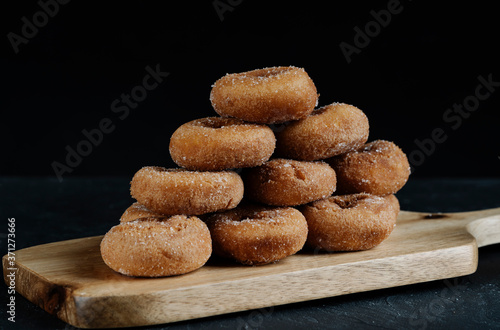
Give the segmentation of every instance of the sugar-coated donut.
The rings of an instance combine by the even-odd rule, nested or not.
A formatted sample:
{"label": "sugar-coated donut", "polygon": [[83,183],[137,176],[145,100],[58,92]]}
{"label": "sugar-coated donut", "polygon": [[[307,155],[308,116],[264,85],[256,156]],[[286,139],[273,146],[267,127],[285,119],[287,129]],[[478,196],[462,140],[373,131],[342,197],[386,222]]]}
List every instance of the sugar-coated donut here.
{"label": "sugar-coated donut", "polygon": [[318,95],[315,85],[303,68],[290,67],[271,67],[240,73],[228,74],[216,81],[212,87],[210,98],[213,107],[219,115],[239,118],[246,121],[269,124],[283,122],[303,118],[312,112],[318,101]]}
{"label": "sugar-coated donut", "polygon": [[147,208],[143,205],[137,202],[134,202],[131,206],[126,209],[120,218],[120,222],[128,222],[136,220],[140,218],[162,218],[165,216],[152,211]]}
{"label": "sugar-coated donut", "polygon": [[350,151],[359,148],[367,141],[369,133],[369,123],[365,114],[359,109],[351,105],[340,103],[333,103],[333,104],[322,107],[314,111],[308,116],[302,119],[288,124],[280,131],[276,133],[277,143],[276,150],[276,154],[281,157],[308,161],[324,159]]}
{"label": "sugar-coated donut", "polygon": [[209,231],[205,223],[196,217],[189,217],[182,215],[178,215],[168,218],[142,218],[134,221],[121,223],[111,228],[104,237],[100,244],[101,255],[105,263],[114,270],[125,275],[143,277],[157,277],[184,274],[195,270],[204,265],[211,255],[212,251],[212,245]]}
{"label": "sugar-coated donut", "polygon": [[399,211],[399,205],[393,194],[384,197],[361,193],[362,194],[340,195],[334,196],[305,205],[300,208],[307,221],[309,230],[307,245],[313,248],[329,251],[354,251],[371,249],[379,244],[389,236],[394,229]]}
{"label": "sugar-coated donut", "polygon": [[336,185],[336,177],[335,172],[326,162],[309,162],[277,158],[269,161],[258,167],[248,169],[242,173],[243,178],[245,185],[245,196],[254,201],[270,205],[281,206],[293,206],[303,204],[329,196],[335,191]]}
{"label": "sugar-coated donut", "polygon": [[241,177],[235,172],[231,171],[209,172],[200,172],[181,169],[171,169],[155,166],[148,166],[140,169],[134,176],[131,182],[131,195],[141,204],[153,212],[168,215],[182,214],[195,215],[231,209],[237,206],[243,196],[244,187]]}
{"label": "sugar-coated donut", "polygon": [[275,137],[273,132],[269,127],[264,125],[247,123],[235,118],[209,117],[191,121],[180,126],[172,135],[169,148],[171,157],[176,164],[187,169],[204,171],[251,167],[260,165],[269,159],[275,150]]}
{"label": "sugar-coated donut", "polygon": [[376,195],[381,195],[393,194],[402,188],[409,178],[410,172],[410,166],[407,158],[404,152],[396,145],[392,142],[383,140],[377,140],[366,144],[360,149],[341,155],[332,158],[326,161],[335,169],[337,176],[337,194],[347,194],[363,192]]}
{"label": "sugar-coated donut", "polygon": [[400,204],[398,198],[393,194],[388,194],[390,195],[381,196],[392,205],[394,210],[399,214],[400,208]]}
{"label": "sugar-coated donut", "polygon": [[[120,222],[127,222],[134,221],[138,219],[145,218],[153,219],[154,218],[159,219],[167,217],[162,214],[157,213],[150,210],[143,205],[137,202],[135,202],[126,209],[120,218]],[[197,215],[198,218],[203,221],[213,213],[207,213],[203,214]]]}
{"label": "sugar-coated donut", "polygon": [[252,265],[266,264],[277,261],[294,254],[302,248],[306,240],[308,231],[305,217],[297,210],[290,207],[269,207],[246,204],[231,210],[212,215],[206,221],[212,237],[214,254],[224,257],[231,258],[243,264]]}

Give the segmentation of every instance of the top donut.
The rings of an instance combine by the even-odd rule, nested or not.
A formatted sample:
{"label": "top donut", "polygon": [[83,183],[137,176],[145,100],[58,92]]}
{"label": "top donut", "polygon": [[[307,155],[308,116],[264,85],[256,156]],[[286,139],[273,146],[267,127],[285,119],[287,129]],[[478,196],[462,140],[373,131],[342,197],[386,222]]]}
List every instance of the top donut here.
{"label": "top donut", "polygon": [[210,98],[213,107],[218,114],[225,117],[233,117],[251,122],[267,124],[279,123],[303,118],[310,114],[318,103],[318,95],[315,85],[303,68],[290,66],[286,67],[271,67],[240,73],[228,74],[216,81],[212,87]]}

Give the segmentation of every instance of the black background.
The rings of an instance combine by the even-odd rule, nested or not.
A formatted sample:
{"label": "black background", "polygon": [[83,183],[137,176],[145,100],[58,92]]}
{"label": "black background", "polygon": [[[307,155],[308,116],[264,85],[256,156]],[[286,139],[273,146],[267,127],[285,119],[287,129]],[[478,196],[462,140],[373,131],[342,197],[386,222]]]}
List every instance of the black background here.
{"label": "black background", "polygon": [[[33,16],[42,9],[36,1],[13,1],[3,4],[0,16],[2,26],[1,85],[1,144],[3,153],[0,175],[43,175],[55,177],[52,162],[66,164],[67,147],[75,149],[85,138],[81,131],[96,129],[103,118],[109,118],[116,129],[104,137],[65,177],[87,175],[130,175],[144,165],[174,166],[168,152],[169,137],[178,126],[192,119],[216,115],[208,101],[212,83],[226,73],[244,71],[269,66],[290,65],[305,67],[320,93],[319,106],[340,101],[362,108],[371,122],[370,140],[385,139],[394,141],[409,155],[416,157],[419,147],[415,140],[428,141],[434,129],[442,129],[448,138],[422,158],[413,158],[414,176],[498,176],[500,172],[499,105],[499,90],[494,92],[454,130],[443,118],[445,111],[475,93],[479,75],[500,82],[497,10],[494,3],[466,2],[443,3],[400,0],[400,13],[392,15],[390,23],[373,36],[368,45],[352,56],[349,64],[339,46],[343,42],[354,44],[356,26],[362,29],[375,18],[370,14],[387,8],[389,1],[344,2],[242,1],[217,1],[229,5],[232,10],[215,9],[214,1],[136,2],[86,2],[73,0],[60,8],[16,54],[8,38],[10,32],[22,36],[23,16],[33,23]],[[157,67],[170,74],[122,121],[111,109],[112,102],[142,83],[146,66]]]}

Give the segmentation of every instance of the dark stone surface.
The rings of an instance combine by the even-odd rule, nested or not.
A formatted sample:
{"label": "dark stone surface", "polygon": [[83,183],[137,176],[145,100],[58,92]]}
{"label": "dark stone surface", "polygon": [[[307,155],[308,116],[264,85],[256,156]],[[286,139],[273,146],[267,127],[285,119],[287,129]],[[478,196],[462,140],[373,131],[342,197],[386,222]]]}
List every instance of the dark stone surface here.
{"label": "dark stone surface", "polygon": [[[467,329],[473,328],[500,329],[500,243],[492,246],[480,248],[478,271],[472,275],[456,278],[305,302],[170,324],[148,327],[152,329],[197,329],[218,328],[225,329],[244,328],[301,329],[350,328],[425,329],[444,328]],[[7,218],[16,218],[16,249],[39,244],[75,238],[103,234],[116,223],[121,213],[133,201],[128,194],[130,178],[89,177],[69,178],[60,183],[54,178],[0,178],[0,212],[3,224],[0,230],[0,245],[2,256],[7,250]],[[412,179],[398,194],[403,209],[430,212],[455,212],[500,207],[500,179],[484,179]],[[6,285],[2,284],[0,315],[0,329],[72,329],[72,327],[45,312],[20,296],[16,294],[16,324],[9,322],[6,305],[9,298]]]}

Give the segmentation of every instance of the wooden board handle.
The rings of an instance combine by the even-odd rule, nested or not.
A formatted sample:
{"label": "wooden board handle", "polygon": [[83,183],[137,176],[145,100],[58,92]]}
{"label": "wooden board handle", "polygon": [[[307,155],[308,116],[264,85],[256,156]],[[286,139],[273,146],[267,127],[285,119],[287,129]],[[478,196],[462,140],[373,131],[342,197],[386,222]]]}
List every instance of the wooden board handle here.
{"label": "wooden board handle", "polygon": [[500,208],[495,208],[493,209],[489,209],[469,212],[451,213],[431,213],[423,217],[427,219],[434,219],[438,221],[449,221],[453,226],[449,230],[464,228],[475,237],[478,247],[481,247],[498,243],[500,243]]}
{"label": "wooden board handle", "polygon": [[466,228],[476,239],[478,247],[490,245],[500,243],[500,209],[494,209],[499,212],[493,215],[480,218],[473,221],[467,224]]}

